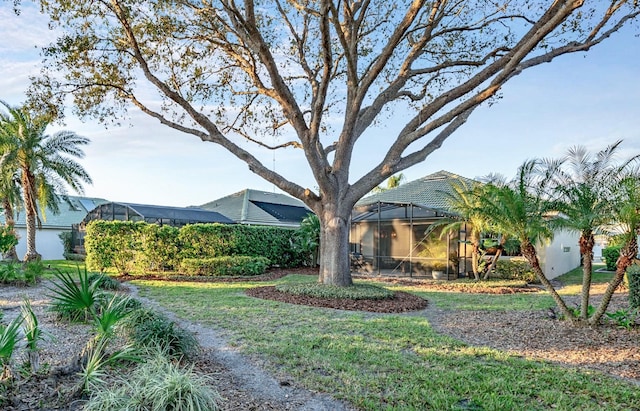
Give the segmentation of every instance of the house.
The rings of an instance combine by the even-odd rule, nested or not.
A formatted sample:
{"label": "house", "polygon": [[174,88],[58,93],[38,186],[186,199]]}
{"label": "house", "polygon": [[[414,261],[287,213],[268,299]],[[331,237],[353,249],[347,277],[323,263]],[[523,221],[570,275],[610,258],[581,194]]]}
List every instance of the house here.
{"label": "house", "polygon": [[[464,276],[471,270],[471,248],[466,241],[467,231],[465,227],[441,239],[441,229],[431,227],[436,222],[454,214],[448,208],[447,195],[453,193],[452,184],[461,182],[470,185],[473,180],[445,171],[439,171],[395,188],[364,197],[354,207],[350,234],[351,250],[355,268],[360,271],[398,275],[430,277],[432,272],[443,270],[449,280]],[[538,248],[541,265],[548,278],[554,278],[578,266],[580,259],[577,234],[568,232],[558,232],[551,243]]]}
{"label": "house", "polygon": [[[37,251],[41,254],[43,259],[52,260],[59,259],[63,259],[64,249],[60,234],[64,232],[70,232],[73,224],[77,224],[81,222],[87,214],[101,204],[105,203],[108,201],[100,198],[95,198],[75,196],[67,196],[67,200],[62,200],[59,205],[59,211],[56,215],[49,207],[41,217],[42,228],[36,232],[36,241]],[[25,214],[23,210],[15,215],[15,228],[19,240],[16,250],[18,257],[21,258],[26,254],[26,229]],[[4,224],[4,214],[0,218],[0,224]]]}
{"label": "house", "polygon": [[301,201],[287,195],[250,189],[245,190],[223,197],[200,206],[201,208],[217,212],[239,224],[262,225],[294,228],[299,226],[301,221],[311,212]]}
{"label": "house", "polygon": [[451,183],[462,180],[467,183],[473,181],[445,171],[441,171],[397,187],[367,196],[359,201],[354,208],[350,233],[351,251],[357,258],[357,269],[362,271],[411,276],[431,276],[432,271],[443,270],[449,279],[454,279],[470,270],[470,249],[465,242],[465,232],[452,233],[445,239],[440,238],[440,229],[432,230],[432,224],[444,218],[452,215],[448,208],[445,193],[452,192]]}

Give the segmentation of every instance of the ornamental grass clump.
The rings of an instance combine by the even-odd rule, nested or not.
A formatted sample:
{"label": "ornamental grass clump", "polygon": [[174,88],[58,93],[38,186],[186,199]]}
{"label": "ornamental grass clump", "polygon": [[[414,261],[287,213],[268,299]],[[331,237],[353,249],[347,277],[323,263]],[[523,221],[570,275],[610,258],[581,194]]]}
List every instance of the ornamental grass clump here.
{"label": "ornamental grass clump", "polygon": [[121,378],[116,384],[97,386],[89,400],[84,406],[84,410],[88,411],[107,410],[123,410],[140,411],[144,410],[205,411],[213,411],[218,410],[221,397],[212,387],[213,382],[210,377],[196,374],[193,370],[193,366],[184,366],[167,358],[167,353],[160,350],[153,353],[126,378]]}
{"label": "ornamental grass clump", "polygon": [[179,358],[183,357],[192,358],[198,353],[199,347],[198,342],[192,334],[178,326],[163,315],[156,312],[150,309],[141,308],[134,311],[123,320],[120,324],[126,337],[131,341],[132,345],[139,347],[158,347],[165,351],[172,358]]}
{"label": "ornamental grass clump", "polygon": [[385,288],[369,284],[357,284],[347,287],[330,286],[316,283],[309,283],[305,284],[282,284],[276,285],[276,290],[282,292],[297,295],[302,295],[319,298],[345,299],[356,300],[379,300],[390,299],[394,297],[394,292]]}

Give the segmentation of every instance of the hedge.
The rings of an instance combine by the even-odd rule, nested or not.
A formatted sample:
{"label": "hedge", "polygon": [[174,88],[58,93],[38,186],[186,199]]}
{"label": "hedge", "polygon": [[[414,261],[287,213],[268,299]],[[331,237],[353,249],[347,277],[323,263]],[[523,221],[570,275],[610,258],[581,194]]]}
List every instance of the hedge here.
{"label": "hedge", "polygon": [[610,246],[612,247],[607,247],[602,250],[602,256],[605,261],[607,270],[610,271],[616,271],[616,263],[618,258],[619,258],[621,246]]}
{"label": "hedge", "polygon": [[496,264],[495,276],[502,279],[524,280],[529,283],[534,283],[538,281],[536,274],[533,271],[529,263],[523,259],[513,258],[509,260],[498,260]]}
{"label": "hedge", "polygon": [[113,267],[121,274],[134,272],[136,266],[135,262],[137,254],[141,251],[140,236],[139,234],[147,224],[143,222],[121,221],[105,221],[97,220],[91,222],[87,225],[85,239],[86,261],[87,269],[91,271],[96,271],[103,272],[107,269]]}
{"label": "hedge", "polygon": [[300,266],[304,259],[303,255],[292,247],[296,230],[274,227],[212,224],[196,224],[184,226],[180,229],[141,222],[119,221],[97,221],[88,224],[85,239],[85,248],[87,255],[87,269],[102,272],[113,267],[120,273],[137,274],[151,271],[174,270],[182,266],[181,261],[188,259],[206,259],[227,256],[245,256],[266,258],[272,265],[283,267]]}
{"label": "hedge", "polygon": [[636,264],[632,264],[626,271],[629,288],[629,304],[630,308],[635,309],[640,309],[640,265]]}
{"label": "hedge", "polygon": [[180,267],[181,272],[188,275],[211,276],[233,276],[240,275],[242,276],[263,274],[270,263],[268,259],[264,257],[244,256],[224,256],[222,257],[207,258],[201,259],[191,258],[182,260]]}
{"label": "hedge", "polygon": [[272,264],[282,267],[290,267],[302,265],[303,256],[293,250],[291,244],[296,230],[276,227],[212,224],[194,224],[185,226],[180,231],[179,240],[182,245],[180,255],[181,259],[190,258],[206,258],[226,256],[259,256],[268,258]]}

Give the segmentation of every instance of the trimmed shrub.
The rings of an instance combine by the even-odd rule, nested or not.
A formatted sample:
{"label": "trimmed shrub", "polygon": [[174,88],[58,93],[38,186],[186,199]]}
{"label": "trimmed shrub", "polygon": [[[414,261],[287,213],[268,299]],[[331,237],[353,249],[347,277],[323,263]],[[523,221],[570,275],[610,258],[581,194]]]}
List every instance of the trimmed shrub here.
{"label": "trimmed shrub", "polygon": [[304,257],[294,251],[291,246],[296,230],[274,227],[214,224],[194,224],[185,226],[180,229],[179,240],[181,247],[180,257],[184,259],[191,258],[209,258],[227,256],[258,256],[268,258],[271,264],[283,267],[299,266]]}
{"label": "trimmed shrub", "polygon": [[86,261],[87,269],[93,271],[98,271],[103,272],[107,269],[113,267],[121,274],[132,273],[135,267],[134,263],[138,252],[141,250],[140,239],[142,231],[147,224],[143,222],[121,221],[105,221],[97,220],[88,223],[85,239],[85,249],[87,254]]}
{"label": "trimmed shrub", "polygon": [[520,280],[526,281],[528,283],[533,283],[538,281],[536,276],[528,262],[523,259],[513,258],[509,260],[498,260],[496,264],[495,272],[494,276],[501,279]]}
{"label": "trimmed shrub", "polygon": [[629,290],[629,305],[631,308],[640,309],[640,264],[634,264],[627,268],[627,275]]}
{"label": "trimmed shrub", "polygon": [[161,226],[154,224],[145,224],[139,232],[139,239],[140,251],[137,255],[136,264],[137,271],[145,272],[150,271],[161,271],[172,270],[178,267],[179,263],[178,257],[180,248],[179,245],[179,229],[171,226]]}
{"label": "trimmed shrub", "polygon": [[607,271],[616,271],[616,263],[620,255],[621,246],[612,246],[603,249],[602,252],[603,259],[605,260]]}
{"label": "trimmed shrub", "polygon": [[[267,258],[270,264],[282,267],[300,266],[305,258],[303,254],[292,247],[295,230],[273,227],[263,227],[215,224],[194,224],[185,226],[180,229],[141,222],[119,221],[94,221],[88,224],[85,239],[86,259],[88,270],[103,272],[113,266],[120,273],[132,274],[175,269],[181,266],[181,259],[207,259],[226,256],[246,256]],[[249,275],[260,273],[260,264],[256,267],[244,267],[247,263],[242,263],[241,271],[216,275]]]}
{"label": "trimmed shrub", "polygon": [[185,259],[181,262],[180,271],[185,274],[189,275],[210,276],[247,276],[263,274],[270,263],[269,259],[264,257],[242,256],[222,256],[224,257],[206,258],[198,259],[194,258]]}

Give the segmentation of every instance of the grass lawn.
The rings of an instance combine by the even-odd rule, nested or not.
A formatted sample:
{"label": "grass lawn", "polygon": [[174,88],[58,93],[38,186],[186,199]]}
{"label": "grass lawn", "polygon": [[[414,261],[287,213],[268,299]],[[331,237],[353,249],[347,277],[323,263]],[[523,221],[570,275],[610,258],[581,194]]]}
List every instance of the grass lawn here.
{"label": "grass lawn", "polygon": [[[434,332],[426,318],[417,314],[373,314],[308,307],[251,298],[243,294],[246,288],[286,282],[291,283],[315,281],[315,277],[291,275],[270,283],[204,283],[136,281],[143,295],[154,299],[180,316],[215,327],[233,344],[245,352],[265,359],[273,371],[282,371],[312,390],[322,391],[349,402],[361,409],[506,410],[623,410],[640,409],[640,391],[637,386],[594,372],[584,372],[508,355],[491,349],[472,347]],[[524,310],[553,306],[553,300],[545,293],[510,295],[481,295],[450,292],[435,292],[398,286],[394,289],[416,292],[443,309]]]}

